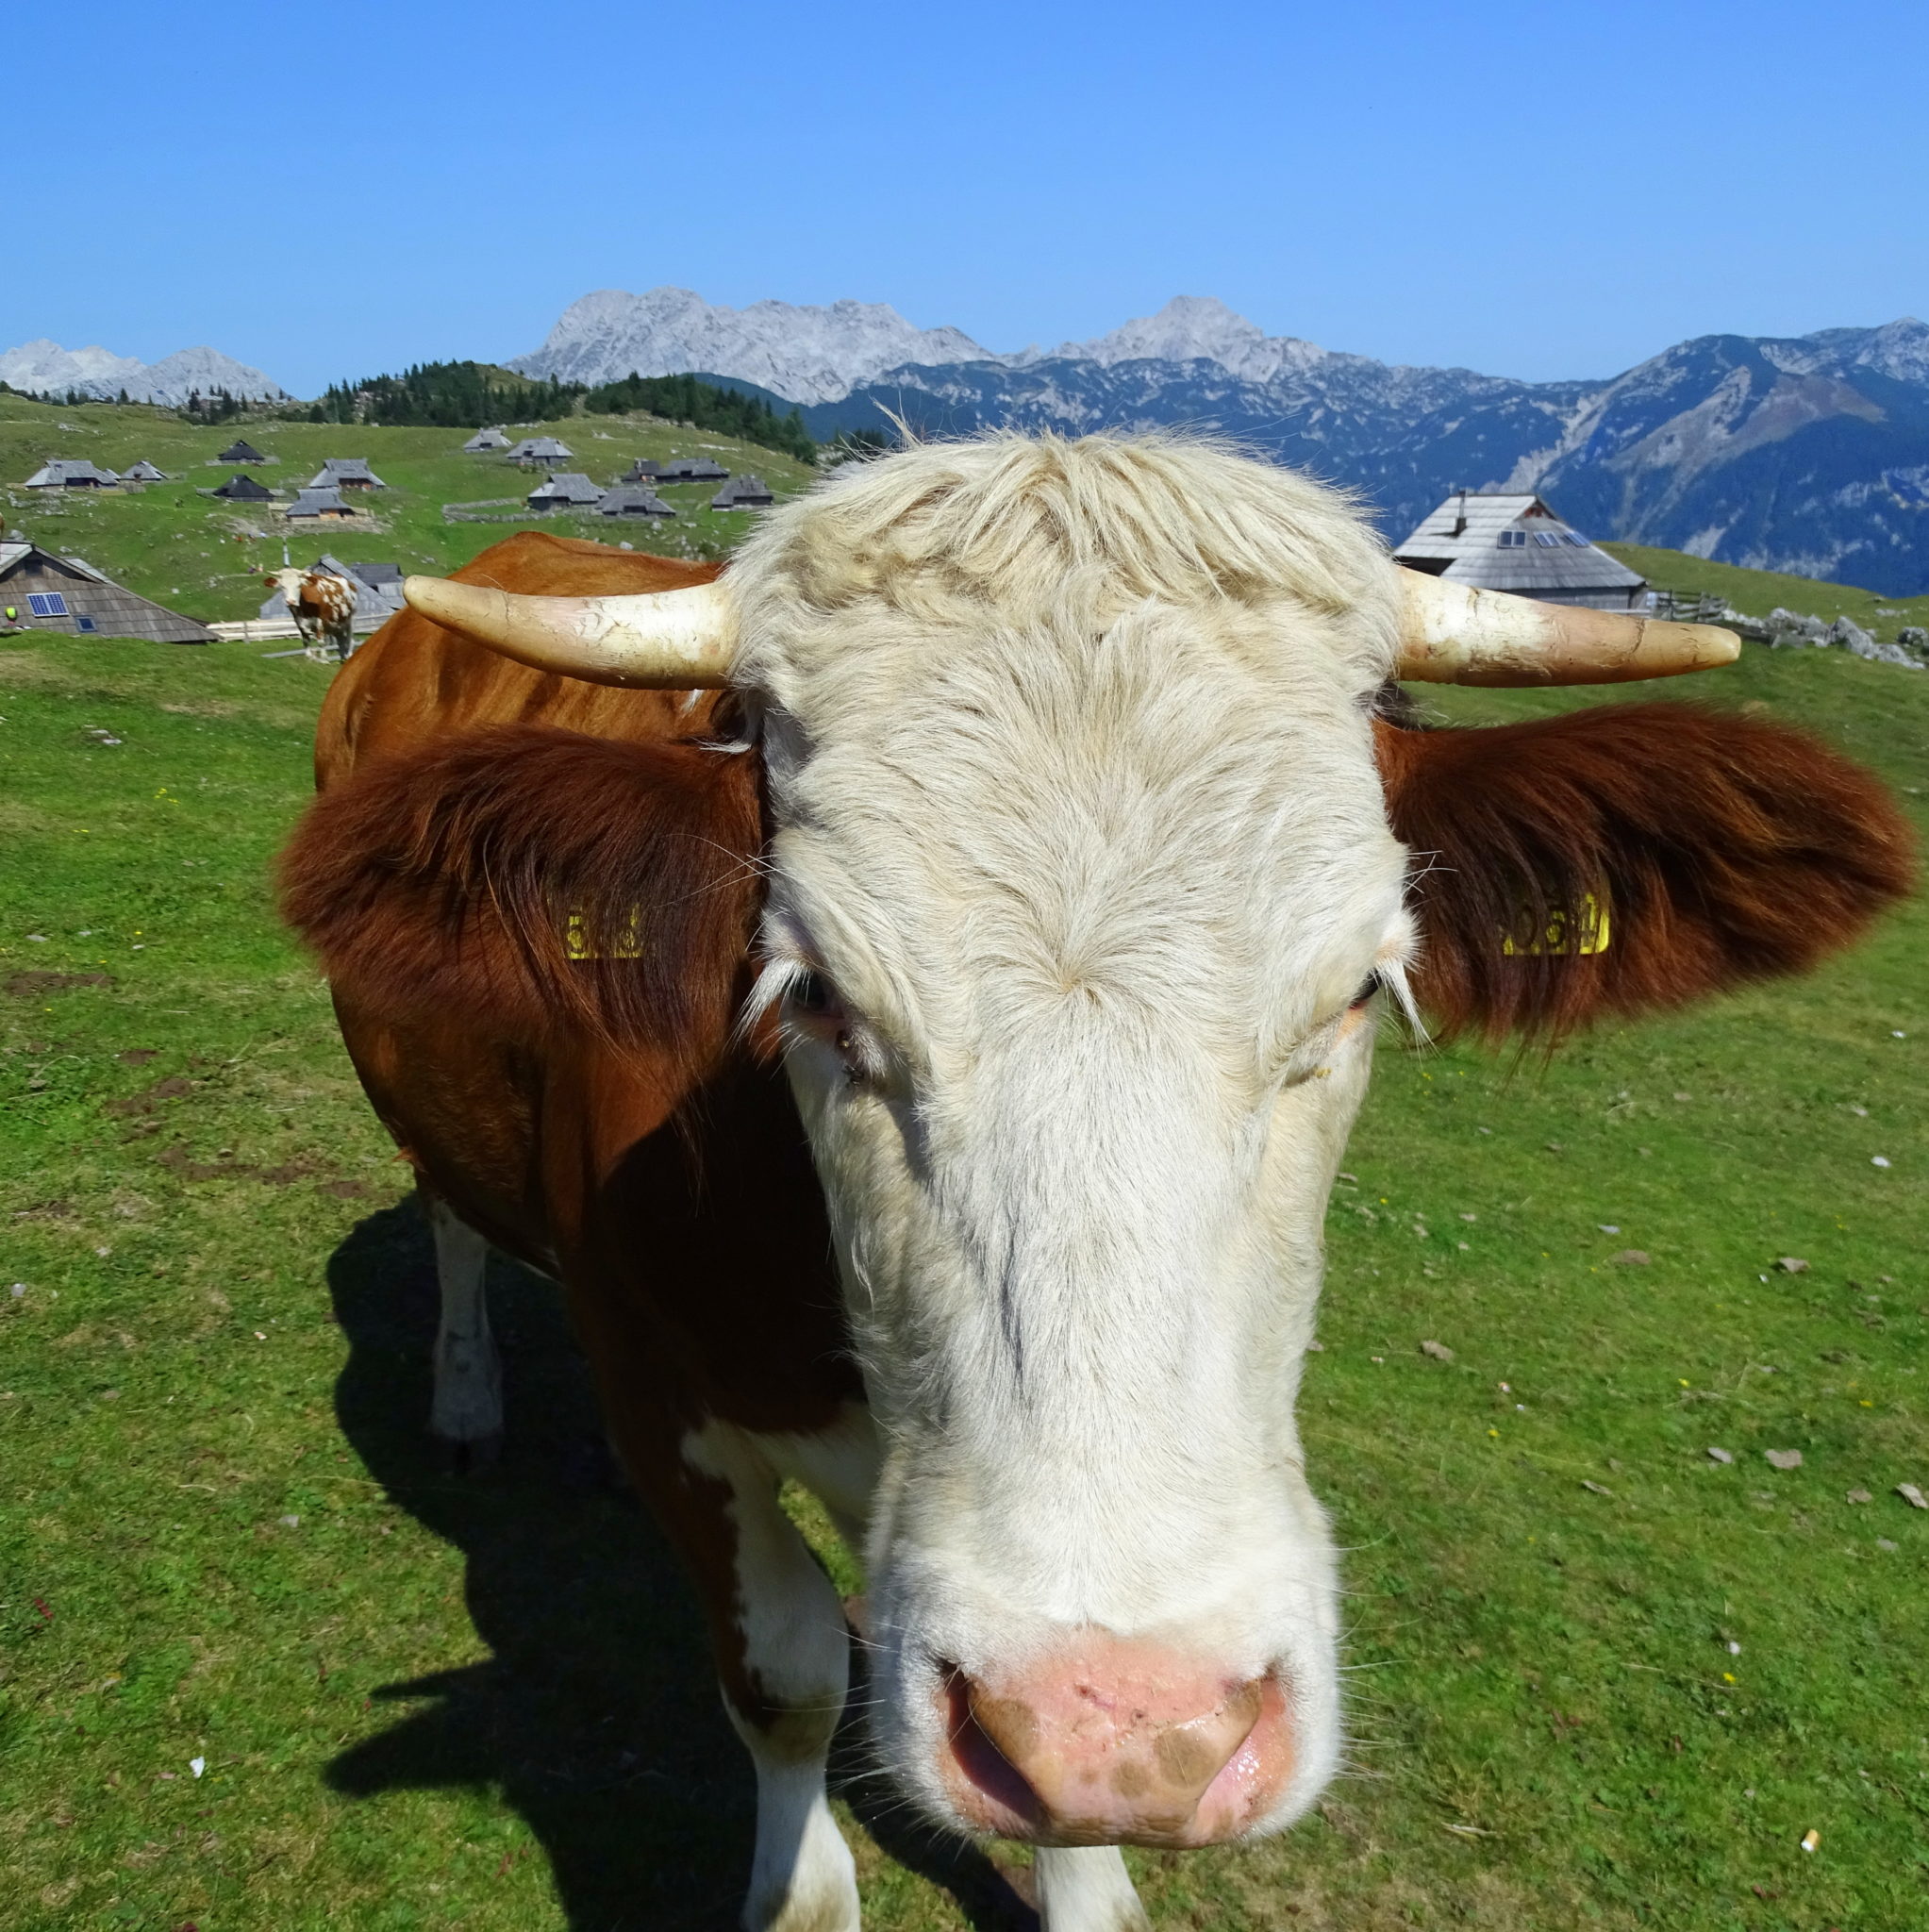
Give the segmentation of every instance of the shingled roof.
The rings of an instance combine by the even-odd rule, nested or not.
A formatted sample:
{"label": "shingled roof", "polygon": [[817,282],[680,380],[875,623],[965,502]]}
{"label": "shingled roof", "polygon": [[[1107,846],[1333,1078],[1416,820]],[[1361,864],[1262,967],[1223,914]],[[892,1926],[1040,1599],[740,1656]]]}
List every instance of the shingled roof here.
{"label": "shingled roof", "polygon": [[660,498],[644,483],[631,484],[620,483],[603,494],[597,505],[600,513],[607,516],[627,515],[673,518],[678,514],[674,508]]}
{"label": "shingled roof", "polygon": [[557,472],[530,492],[526,500],[531,508],[553,508],[567,504],[595,504],[605,492],[586,475],[579,473]]}
{"label": "shingled roof", "polygon": [[290,518],[305,518],[327,515],[352,515],[356,513],[353,506],[344,502],[339,489],[308,487],[300,490],[294,501],[283,513]]}
{"label": "shingled roof", "polygon": [[759,477],[746,473],[726,483],[710,500],[712,509],[724,510],[766,507],[774,502],[773,493]]}
{"label": "shingled roof", "polygon": [[310,488],[338,487],[343,485],[361,485],[376,488],[389,487],[373,472],[366,458],[325,458],[322,469],[310,481]]}
{"label": "shingled roof", "polygon": [[131,592],[79,558],[56,556],[26,541],[0,541],[0,611],[11,606],[14,616],[0,623],[68,635],[86,635],[196,644],[211,641],[208,627]]}
{"label": "shingled roof", "polygon": [[479,430],[462,445],[464,452],[476,453],[509,448],[510,441],[500,427],[491,427]]}
{"label": "shingled roof", "polygon": [[1538,494],[1456,491],[1429,514],[1393,553],[1395,562],[1458,583],[1535,597],[1543,601],[1623,609],[1640,606],[1647,581],[1576,533]]}
{"label": "shingled roof", "polygon": [[98,466],[87,459],[48,459],[22,487],[32,489],[53,489],[111,486],[120,480],[117,473]]}

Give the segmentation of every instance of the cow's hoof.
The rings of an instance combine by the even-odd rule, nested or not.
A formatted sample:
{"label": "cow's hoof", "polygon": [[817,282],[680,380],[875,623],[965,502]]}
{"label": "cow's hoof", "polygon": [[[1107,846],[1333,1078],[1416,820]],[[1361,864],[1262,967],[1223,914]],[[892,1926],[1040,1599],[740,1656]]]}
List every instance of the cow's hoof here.
{"label": "cow's hoof", "polygon": [[464,1441],[438,1435],[432,1436],[438,1465],[444,1474],[461,1476],[478,1476],[494,1468],[500,1459],[504,1442],[503,1432],[496,1432]]}

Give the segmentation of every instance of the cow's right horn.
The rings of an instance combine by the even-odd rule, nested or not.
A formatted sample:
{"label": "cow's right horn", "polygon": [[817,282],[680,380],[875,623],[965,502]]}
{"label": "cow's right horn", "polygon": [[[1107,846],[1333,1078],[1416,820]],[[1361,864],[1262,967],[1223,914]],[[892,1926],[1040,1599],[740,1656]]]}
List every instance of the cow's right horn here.
{"label": "cow's right horn", "polygon": [[1727,629],[1582,607],[1556,605],[1502,591],[1473,588],[1405,569],[1400,573],[1405,602],[1397,678],[1497,687],[1600,684],[1675,675],[1731,663],[1739,656],[1739,639]]}
{"label": "cow's right horn", "polygon": [[582,597],[528,595],[432,576],[411,575],[404,581],[404,594],[411,608],[443,626],[539,669],[603,684],[676,690],[727,687],[737,634],[734,605],[722,581],[657,592]]}

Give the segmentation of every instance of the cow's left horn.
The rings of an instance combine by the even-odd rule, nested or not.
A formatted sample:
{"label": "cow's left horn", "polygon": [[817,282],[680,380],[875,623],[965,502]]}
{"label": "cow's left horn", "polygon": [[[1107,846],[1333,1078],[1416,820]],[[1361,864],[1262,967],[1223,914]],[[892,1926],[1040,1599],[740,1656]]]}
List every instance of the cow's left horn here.
{"label": "cow's left horn", "polygon": [[1685,674],[1734,662],[1740,653],[1738,635],[1721,627],[1644,618],[1632,613],[1551,604],[1491,590],[1478,590],[1403,568],[1405,615],[1397,676],[1403,679],[1500,687],[1614,683]]}
{"label": "cow's left horn", "polygon": [[722,581],[651,593],[579,597],[529,595],[429,576],[407,577],[403,591],[409,607],[436,623],[538,669],[603,684],[666,689],[717,689],[728,686],[736,636],[734,605]]}

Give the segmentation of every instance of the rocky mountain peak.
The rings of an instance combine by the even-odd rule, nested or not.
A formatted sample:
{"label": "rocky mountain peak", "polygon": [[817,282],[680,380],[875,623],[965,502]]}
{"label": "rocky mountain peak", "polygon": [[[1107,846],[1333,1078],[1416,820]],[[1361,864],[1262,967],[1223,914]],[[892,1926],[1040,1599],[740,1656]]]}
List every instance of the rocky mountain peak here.
{"label": "rocky mountain peak", "polygon": [[120,357],[95,344],[71,352],[49,340],[42,339],[0,352],[0,378],[19,391],[65,397],[69,391],[109,401],[125,391],[130,400],[179,408],[197,390],[206,396],[219,390],[246,400],[285,400],[288,392],[260,371],[208,346],[179,350],[151,366],[135,358]]}
{"label": "rocky mountain peak", "polygon": [[507,364],[520,373],[594,384],[621,379],[628,375],[714,374],[752,382],[803,405],[838,401],[856,386],[902,364],[932,365],[999,359],[957,328],[919,329],[890,306],[845,299],[816,308],[766,299],[740,309],[710,304],[690,291],[666,286],[637,294],[612,290],[593,291],[566,309],[540,348]]}

